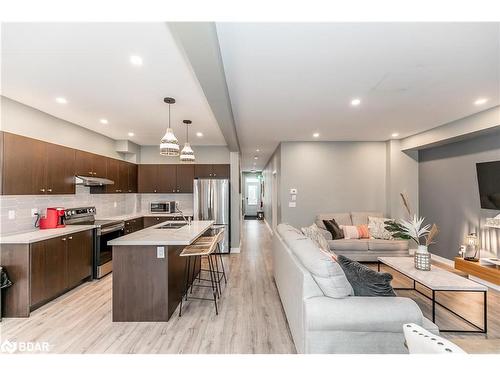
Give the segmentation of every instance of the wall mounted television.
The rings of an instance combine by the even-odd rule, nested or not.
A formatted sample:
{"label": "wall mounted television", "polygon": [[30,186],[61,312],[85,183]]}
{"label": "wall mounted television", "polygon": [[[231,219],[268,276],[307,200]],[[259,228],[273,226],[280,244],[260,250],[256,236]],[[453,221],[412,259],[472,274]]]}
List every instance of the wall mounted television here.
{"label": "wall mounted television", "polygon": [[488,209],[500,210],[500,161],[493,161],[491,162],[476,163],[477,174],[481,208]]}

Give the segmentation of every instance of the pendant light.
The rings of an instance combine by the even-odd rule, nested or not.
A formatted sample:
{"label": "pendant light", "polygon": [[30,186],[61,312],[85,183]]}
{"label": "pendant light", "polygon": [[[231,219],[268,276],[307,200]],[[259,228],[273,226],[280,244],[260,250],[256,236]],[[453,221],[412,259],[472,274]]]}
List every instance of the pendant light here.
{"label": "pendant light", "polygon": [[175,98],[165,97],[164,102],[168,104],[169,110],[168,123],[168,127],[166,132],[161,141],[160,146],[160,154],[167,156],[179,156],[179,143],[173,132],[173,131],[170,125],[171,120],[170,111],[171,104],[175,103]]}
{"label": "pendant light", "polygon": [[194,163],[195,161],[194,151],[192,149],[189,142],[188,131],[188,129],[189,125],[193,122],[190,120],[183,120],[183,122],[186,126],[186,142],[180,154],[180,159],[181,163]]}

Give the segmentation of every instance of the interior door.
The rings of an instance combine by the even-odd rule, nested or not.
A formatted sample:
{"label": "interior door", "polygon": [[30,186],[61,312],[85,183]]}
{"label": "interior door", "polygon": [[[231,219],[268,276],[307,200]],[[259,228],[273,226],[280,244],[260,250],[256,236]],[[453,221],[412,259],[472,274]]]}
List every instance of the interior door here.
{"label": "interior door", "polygon": [[256,178],[247,177],[245,181],[245,212],[244,210],[246,216],[256,216],[259,208],[260,200],[260,180]]}

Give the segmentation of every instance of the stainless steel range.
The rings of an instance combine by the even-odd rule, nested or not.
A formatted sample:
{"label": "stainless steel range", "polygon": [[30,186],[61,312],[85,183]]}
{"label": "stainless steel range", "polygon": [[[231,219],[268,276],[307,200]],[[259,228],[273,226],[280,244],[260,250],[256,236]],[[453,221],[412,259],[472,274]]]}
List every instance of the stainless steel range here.
{"label": "stainless steel range", "polygon": [[65,209],[64,222],[67,225],[84,225],[88,224],[95,225],[94,236],[93,267],[93,278],[98,279],[112,271],[112,247],[107,245],[108,241],[124,235],[124,221],[120,220],[95,220],[96,207],[81,207],[75,208]]}

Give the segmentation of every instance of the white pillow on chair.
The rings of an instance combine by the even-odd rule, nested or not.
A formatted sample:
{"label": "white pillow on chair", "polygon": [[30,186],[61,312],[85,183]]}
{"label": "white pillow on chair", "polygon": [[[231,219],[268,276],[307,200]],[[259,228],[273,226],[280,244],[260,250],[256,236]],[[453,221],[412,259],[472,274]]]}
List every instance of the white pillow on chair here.
{"label": "white pillow on chair", "polygon": [[467,354],[462,349],[453,343],[439,336],[435,335],[415,324],[411,323],[408,323],[403,325],[405,340],[410,354]]}

